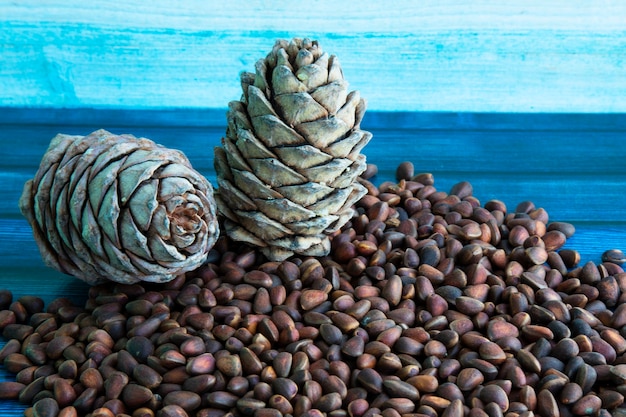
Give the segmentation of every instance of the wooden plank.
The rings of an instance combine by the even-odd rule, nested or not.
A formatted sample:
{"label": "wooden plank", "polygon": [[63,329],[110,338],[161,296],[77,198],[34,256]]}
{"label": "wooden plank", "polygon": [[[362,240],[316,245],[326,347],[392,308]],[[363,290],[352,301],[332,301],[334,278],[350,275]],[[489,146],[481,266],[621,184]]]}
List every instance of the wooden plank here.
{"label": "wooden plank", "polygon": [[[514,129],[503,129],[494,121],[481,124],[478,120],[489,120],[483,115],[465,115],[462,120],[475,120],[461,129],[421,129],[411,122],[398,123],[394,113],[367,112],[363,127],[372,131],[374,137],[364,150],[369,162],[378,165],[380,171],[379,180],[393,179],[396,166],[404,160],[412,161],[419,172],[429,171],[435,174],[437,188],[447,191],[455,182],[467,180],[473,183],[476,195],[483,201],[493,198],[501,199],[511,207],[524,200],[532,200],[546,208],[554,217],[564,221],[586,222],[601,219],[610,222],[622,222],[626,217],[626,207],[623,203],[623,188],[626,183],[626,146],[617,146],[625,136],[624,129],[600,131],[614,119],[625,120],[622,116],[589,118],[584,130],[549,130],[549,118],[535,124],[541,117],[517,116],[528,123],[528,130],[521,130],[522,122],[510,122]],[[187,155],[196,169],[216,184],[213,163],[213,148],[219,145],[225,130],[225,119],[218,125],[187,127],[162,125],[175,116],[168,111],[164,122],[159,122],[159,112],[150,112],[144,116],[141,111],[127,112],[113,114],[124,114],[125,121],[112,118],[95,120],[95,124],[74,125],[42,124],[7,125],[0,133],[0,155],[4,156],[0,170],[0,193],[6,197],[0,201],[0,215],[19,219],[17,204],[24,182],[34,174],[51,138],[59,132],[84,135],[102,127],[116,133],[128,133],[147,137],[165,146],[179,149]],[[572,127],[579,123],[577,115],[569,115]],[[93,112],[85,111],[85,120],[94,120]],[[560,125],[567,126],[567,119],[561,116]],[[131,126],[132,120],[142,120],[142,124]],[[74,110],[72,119],[82,111]],[[433,121],[435,125],[443,126],[443,122]],[[435,120],[437,115],[431,114],[429,120]],[[190,118],[196,120],[201,118],[192,114]]]}
{"label": "wooden plank", "polygon": [[225,2],[221,5],[197,1],[173,9],[167,1],[144,3],[136,0],[114,7],[104,2],[50,1],[45,5],[34,1],[0,4],[0,43],[4,46],[0,61],[0,106],[167,108],[185,107],[220,108],[240,96],[238,73],[254,69],[254,62],[267,54],[277,37],[308,36],[319,39],[325,50],[339,55],[348,81],[368,99],[371,110],[502,112],[626,112],[626,68],[622,59],[626,5],[614,2],[558,1],[545,5],[540,2],[474,2],[470,5],[457,1],[398,2],[394,7],[370,0],[357,7],[324,0],[307,9],[282,3],[268,9],[265,2]]}

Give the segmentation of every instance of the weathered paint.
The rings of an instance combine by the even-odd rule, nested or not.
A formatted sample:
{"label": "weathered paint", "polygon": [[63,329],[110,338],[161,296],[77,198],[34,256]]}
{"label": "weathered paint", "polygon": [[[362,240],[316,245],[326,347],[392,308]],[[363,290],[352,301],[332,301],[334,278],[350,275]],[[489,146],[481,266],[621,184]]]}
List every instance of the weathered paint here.
{"label": "weathered paint", "polygon": [[352,88],[360,90],[372,110],[490,112],[626,112],[626,3],[613,1],[485,1],[467,2],[448,0],[382,2],[371,0],[356,2],[320,1],[299,2],[277,1],[186,1],[175,4],[167,0],[123,2],[60,0],[0,2],[0,106],[36,107],[193,108],[222,108],[241,95],[237,77],[241,71],[253,71],[255,61],[266,54],[276,39],[308,36],[319,40],[323,48],[339,57]]}

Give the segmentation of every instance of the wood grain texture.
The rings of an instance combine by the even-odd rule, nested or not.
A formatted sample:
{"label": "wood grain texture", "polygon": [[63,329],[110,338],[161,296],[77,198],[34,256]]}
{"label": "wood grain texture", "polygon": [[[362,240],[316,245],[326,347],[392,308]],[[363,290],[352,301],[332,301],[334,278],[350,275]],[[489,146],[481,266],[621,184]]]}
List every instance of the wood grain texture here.
{"label": "wood grain texture", "polygon": [[131,0],[121,4],[105,1],[88,2],[51,0],[45,1],[0,2],[0,68],[0,106],[168,108],[225,108],[228,102],[239,98],[238,73],[253,70],[255,61],[267,54],[276,39],[306,36],[318,39],[325,50],[340,57],[347,80],[367,98],[371,110],[495,112],[626,112],[626,65],[623,59],[626,12],[626,4],[608,1],[514,2],[407,1],[394,2],[393,6],[371,0],[358,2],[315,1],[305,7],[299,3],[254,1],[214,2],[195,0],[174,7],[166,0],[146,2]]}
{"label": "wood grain texture", "polygon": [[[625,115],[473,114],[367,112],[362,127],[373,132],[374,137],[364,150],[367,160],[380,168],[375,183],[394,180],[396,165],[405,160],[413,161],[417,172],[432,172],[435,176],[435,187],[446,192],[458,181],[471,181],[475,194],[483,203],[491,199],[501,199],[512,210],[520,202],[529,200],[546,209],[552,221],[571,221],[576,227],[576,233],[565,246],[580,251],[582,262],[599,262],[603,251],[612,248],[626,249],[626,205],[623,200],[626,183],[626,147],[622,146],[626,135]],[[0,288],[10,288],[15,298],[25,295],[39,295],[47,303],[61,296],[68,298],[78,305],[84,305],[88,288],[86,284],[45,267],[42,262],[27,222],[19,213],[17,204],[24,182],[33,176],[51,138],[58,133],[85,135],[101,127],[116,133],[131,133],[186,152],[194,167],[214,184],[213,147],[218,145],[225,130],[225,113],[220,110],[124,110],[62,109],[44,110],[0,108],[0,208]],[[21,417],[25,406],[14,401],[0,401],[0,417]],[[0,365],[0,381],[14,378]]]}

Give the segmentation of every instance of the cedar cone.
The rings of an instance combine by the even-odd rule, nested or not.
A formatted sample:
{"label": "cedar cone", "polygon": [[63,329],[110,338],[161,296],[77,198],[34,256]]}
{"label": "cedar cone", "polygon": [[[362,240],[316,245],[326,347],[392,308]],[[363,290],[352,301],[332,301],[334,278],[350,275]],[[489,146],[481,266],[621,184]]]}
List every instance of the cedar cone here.
{"label": "cedar cone", "polygon": [[366,168],[365,156],[359,153],[372,137],[371,133],[359,129],[366,105],[357,90],[350,93],[337,58],[323,51],[316,41],[295,38],[290,42],[279,39],[267,57],[256,62],[256,73],[242,73],[241,80],[243,94],[241,100],[230,102],[227,116],[228,126],[221,146],[215,148],[215,165],[219,187],[216,193],[218,212],[223,215],[225,232],[233,239],[257,246],[271,260],[283,260],[294,254],[317,256],[327,255],[331,249],[329,237],[353,216],[352,205],[366,193],[366,189],[355,180]]}
{"label": "cedar cone", "polygon": [[137,138],[131,135],[114,135],[102,129],[84,137],[59,134],[53,139],[34,178],[26,183],[19,203],[20,209],[31,225],[38,246],[45,263],[61,272],[73,275],[91,285],[110,280],[123,283],[133,283],[141,281],[165,282],[204,263],[219,234],[213,191],[209,182],[192,168],[188,160],[181,152],[165,148],[145,138]]}

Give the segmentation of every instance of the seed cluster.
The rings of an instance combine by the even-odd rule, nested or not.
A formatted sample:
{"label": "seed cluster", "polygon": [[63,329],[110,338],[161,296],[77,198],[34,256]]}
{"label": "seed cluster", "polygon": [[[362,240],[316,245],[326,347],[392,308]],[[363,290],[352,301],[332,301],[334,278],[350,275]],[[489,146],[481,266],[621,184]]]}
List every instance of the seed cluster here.
{"label": "seed cluster", "polygon": [[105,284],[91,288],[85,305],[78,308],[62,297],[45,306],[40,298],[26,295],[14,301],[9,291],[0,291],[0,328],[7,343],[0,352],[0,360],[16,381],[0,382],[0,399],[15,399],[32,406],[26,410],[26,416],[161,417],[179,416],[306,417],[437,417],[626,416],[626,274],[621,266],[626,260],[621,250],[606,251],[601,264],[587,263],[581,266],[578,252],[561,248],[575,230],[570,223],[550,222],[546,211],[526,201],[509,211],[502,201],[492,200],[481,206],[468,182],[456,183],[448,193],[436,190],[432,174],[414,174],[412,163],[402,163],[396,171],[397,181],[374,186],[368,179],[377,169],[370,164],[360,180],[369,192],[356,205],[356,215],[332,238],[332,252],[326,257],[293,257],[283,261],[268,261],[258,250],[220,238],[212,251],[207,266],[164,284]]}

